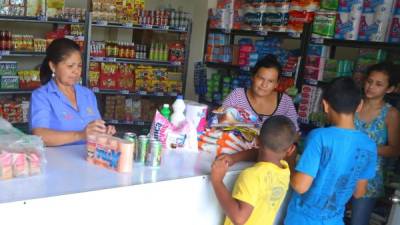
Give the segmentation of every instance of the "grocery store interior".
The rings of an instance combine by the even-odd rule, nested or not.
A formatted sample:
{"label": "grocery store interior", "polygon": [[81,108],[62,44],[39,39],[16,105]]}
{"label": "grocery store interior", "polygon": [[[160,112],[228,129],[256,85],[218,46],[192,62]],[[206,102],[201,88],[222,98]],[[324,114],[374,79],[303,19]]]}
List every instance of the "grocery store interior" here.
{"label": "grocery store interior", "polygon": [[[281,114],[292,121],[296,129],[297,161],[308,146],[308,134],[320,128],[327,128],[334,124],[323,106],[324,93],[336,79],[349,78],[356,85],[364,104],[353,116],[354,127],[367,134],[374,143],[377,154],[375,177],[367,182],[365,202],[349,201],[339,209],[341,223],[350,225],[400,225],[400,0],[354,0],[132,0],[0,0],[0,210],[12,214],[18,211],[53,206],[68,207],[83,203],[73,211],[83,217],[82,207],[101,209],[97,196],[111,204],[124,204],[139,212],[137,221],[143,224],[222,224],[227,213],[215,193],[209,177],[215,156],[236,154],[256,147],[260,128],[267,118]],[[260,68],[275,68],[278,73],[274,86],[264,101],[259,91],[267,86],[259,74]],[[226,172],[225,183],[231,191],[239,173],[253,164],[245,162],[237,162]],[[275,218],[266,224],[291,224],[285,215],[292,194],[287,194]],[[321,215],[314,218],[326,219],[324,210],[343,200],[321,200]],[[78,48],[78,66],[65,59]],[[80,70],[72,85],[68,83],[75,66]],[[121,213],[120,222],[125,223],[129,210],[111,211]],[[138,198],[138,205],[125,202],[127,197]],[[154,194],[160,187],[171,194]],[[185,215],[165,209],[172,206]],[[145,196],[153,196],[160,204],[152,202]],[[54,218],[61,214],[51,208]],[[262,106],[270,100],[272,106]],[[73,218],[64,218],[69,222],[74,222]],[[34,210],[28,213],[35,218]]]}

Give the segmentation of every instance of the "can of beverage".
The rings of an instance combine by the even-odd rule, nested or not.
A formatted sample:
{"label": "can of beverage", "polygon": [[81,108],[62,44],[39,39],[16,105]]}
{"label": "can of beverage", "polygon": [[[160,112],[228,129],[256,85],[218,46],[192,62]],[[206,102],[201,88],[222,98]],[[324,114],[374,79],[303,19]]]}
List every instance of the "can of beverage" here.
{"label": "can of beverage", "polygon": [[137,147],[137,135],[135,133],[131,132],[127,132],[125,133],[124,134],[123,139],[128,141],[132,143],[133,143],[133,148],[135,154]]}
{"label": "can of beverage", "polygon": [[159,167],[161,163],[161,160],[162,146],[161,142],[156,140],[151,140],[150,143],[150,145],[146,155],[145,164],[146,166],[155,167]]}
{"label": "can of beverage", "polygon": [[149,144],[149,138],[145,135],[140,135],[138,138],[138,147],[136,152],[135,153],[135,162],[140,163],[145,163],[146,154],[148,150]]}

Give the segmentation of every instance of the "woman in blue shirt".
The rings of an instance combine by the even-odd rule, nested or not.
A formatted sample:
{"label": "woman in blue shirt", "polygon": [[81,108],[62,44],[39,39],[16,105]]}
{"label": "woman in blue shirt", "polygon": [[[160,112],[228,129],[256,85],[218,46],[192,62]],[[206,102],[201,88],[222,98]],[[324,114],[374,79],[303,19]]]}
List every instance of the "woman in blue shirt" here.
{"label": "woman in blue shirt", "polygon": [[79,84],[82,71],[82,60],[79,46],[73,41],[68,39],[62,38],[53,41],[46,50],[46,56],[40,69],[40,78],[43,86],[33,92],[31,98],[29,122],[30,128],[33,134],[41,136],[46,146],[56,146],[68,144],[76,144],[84,142],[88,134],[97,133],[106,133],[112,135],[116,132],[115,127],[111,126],[106,126],[98,111],[96,98],[93,92]]}

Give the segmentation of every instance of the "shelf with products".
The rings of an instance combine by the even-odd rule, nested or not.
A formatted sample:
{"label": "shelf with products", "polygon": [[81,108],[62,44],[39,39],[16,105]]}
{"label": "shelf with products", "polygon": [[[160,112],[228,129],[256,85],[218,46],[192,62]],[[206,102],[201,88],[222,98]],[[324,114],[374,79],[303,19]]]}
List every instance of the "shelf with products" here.
{"label": "shelf with products", "polygon": [[112,63],[110,62],[119,63],[131,64],[140,65],[161,66],[166,67],[178,67],[182,66],[182,63],[178,61],[179,62],[160,61],[145,59],[137,59],[123,58],[105,57],[101,57],[91,56],[90,59],[91,62],[99,62]]}
{"label": "shelf with products", "polygon": [[67,19],[46,17],[42,16],[38,17],[30,16],[8,16],[0,15],[0,21],[13,22],[35,23],[39,23],[56,24],[75,24],[84,25],[85,21],[84,20],[76,19]]}
{"label": "shelf with products", "polygon": [[[155,112],[156,107],[148,109],[154,101],[171,102],[179,94],[185,94],[186,73],[187,73],[191,28],[191,22],[189,14],[172,10],[146,10],[139,4],[132,8],[133,15],[129,10],[105,12],[102,6],[105,2],[93,1],[93,10],[88,17],[89,21],[87,37],[88,41],[87,49],[88,57],[86,58],[88,67],[86,72],[87,76],[86,83],[98,96],[98,105],[102,106],[101,114],[106,121],[110,121],[117,125],[138,125],[143,126],[150,125],[146,121],[151,121],[153,116],[147,112]],[[116,29],[126,33],[131,31],[132,41],[116,39],[112,34],[109,39],[97,40],[92,39],[92,33],[100,29]],[[124,105],[122,98],[126,99],[127,104],[131,106],[130,99],[146,99],[142,106],[142,111],[147,113],[137,114],[138,101],[133,100],[134,115],[130,119],[124,118],[127,114],[122,113],[123,109],[112,104],[113,101],[121,101],[116,105]],[[113,100],[111,95],[118,99]],[[129,111],[130,107],[124,107]],[[127,2],[123,4],[131,4]]]}
{"label": "shelf with products", "polygon": [[400,43],[379,42],[371,41],[348,40],[331,39],[323,39],[322,41],[318,41],[324,45],[342,47],[360,48],[379,49],[387,50],[392,51],[400,51]]}

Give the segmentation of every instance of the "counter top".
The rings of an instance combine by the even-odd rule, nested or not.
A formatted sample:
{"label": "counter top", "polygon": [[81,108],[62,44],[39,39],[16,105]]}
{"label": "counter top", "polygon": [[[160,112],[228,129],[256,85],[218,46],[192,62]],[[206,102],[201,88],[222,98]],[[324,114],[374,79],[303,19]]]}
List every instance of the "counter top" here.
{"label": "counter top", "polygon": [[[148,167],[138,164],[133,164],[133,171],[130,173],[118,173],[89,163],[85,160],[86,152],[84,145],[77,145],[73,146],[66,146],[46,149],[46,158],[47,162],[45,172],[41,175],[23,178],[18,178],[0,181],[0,203],[30,200],[30,199],[43,198],[68,194],[79,193],[112,188],[150,183],[179,179],[198,176],[207,176],[210,172],[210,167],[213,160],[213,156],[204,152],[178,151],[171,151],[163,154],[162,163],[160,168],[154,168]],[[232,171],[238,171],[249,166],[251,163],[239,163],[229,169]]]}

